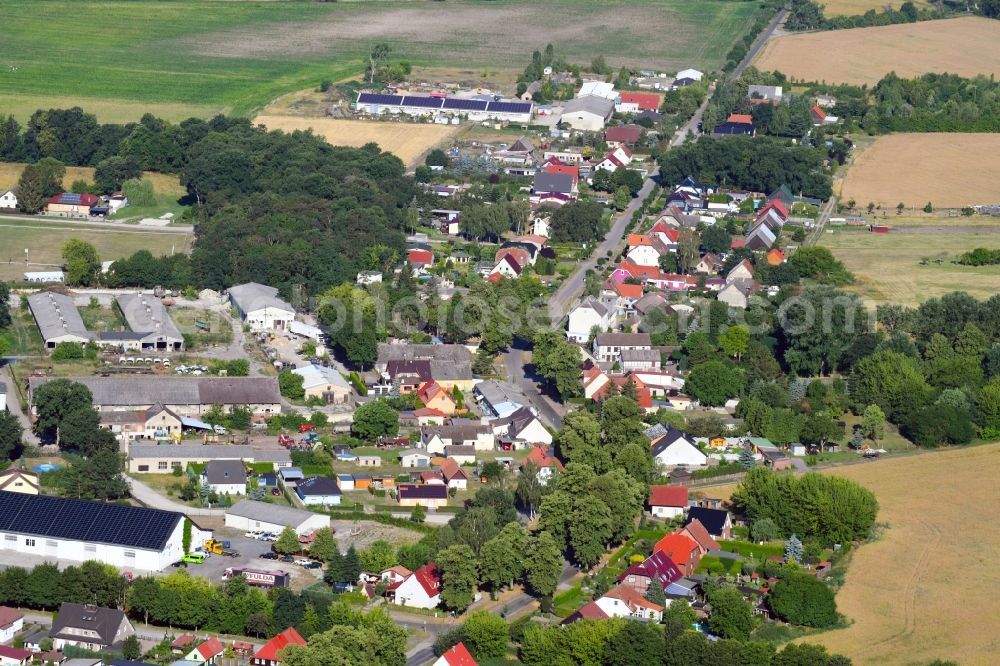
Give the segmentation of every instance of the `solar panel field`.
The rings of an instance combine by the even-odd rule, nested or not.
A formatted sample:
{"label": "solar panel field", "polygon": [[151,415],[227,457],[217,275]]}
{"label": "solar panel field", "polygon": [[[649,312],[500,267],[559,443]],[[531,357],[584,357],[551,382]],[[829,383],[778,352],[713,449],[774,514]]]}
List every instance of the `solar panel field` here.
{"label": "solar panel field", "polygon": [[[552,42],[558,56],[583,64],[602,54],[611,66],[629,65],[669,70],[693,66],[707,71],[720,65],[731,46],[746,30],[755,6],[744,2],[686,2],[679,0],[549,0],[545,3],[517,0],[432,2],[395,0],[342,3],[117,0],[87,3],[85,11],[73,0],[7,0],[4,4],[4,37],[0,42],[0,113],[12,113],[23,120],[38,108],[79,106],[96,113],[105,123],[138,118],[147,111],[172,120],[225,112],[250,116],[278,95],[361,74],[364,57],[375,42],[386,41],[393,49],[392,58],[426,66],[484,66],[522,70],[532,51]],[[99,30],[81,30],[81,12],[88,26],[104,26]]]}

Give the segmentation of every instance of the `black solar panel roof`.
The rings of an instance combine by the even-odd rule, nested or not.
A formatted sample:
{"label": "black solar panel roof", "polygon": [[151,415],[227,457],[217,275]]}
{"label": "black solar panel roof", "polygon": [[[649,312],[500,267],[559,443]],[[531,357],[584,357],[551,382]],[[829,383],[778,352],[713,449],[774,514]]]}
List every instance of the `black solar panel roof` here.
{"label": "black solar panel roof", "polygon": [[402,105],[406,106],[428,108],[441,108],[444,101],[443,98],[414,96],[406,96],[403,101]]}
{"label": "black solar panel roof", "polygon": [[0,532],[22,534],[59,539],[67,539],[145,549],[158,550],[163,548],[182,516],[174,512],[65,498],[30,495],[0,491]]}
{"label": "black solar panel roof", "polygon": [[487,106],[487,102],[480,100],[474,100],[449,98],[445,100],[444,108],[448,109],[486,111]]}
{"label": "black solar panel roof", "polygon": [[488,110],[492,112],[517,113],[526,113],[530,112],[532,104],[529,102],[490,102]]}
{"label": "black solar panel roof", "polygon": [[365,104],[400,105],[402,102],[404,96],[372,93],[361,93],[359,96],[358,103]]}

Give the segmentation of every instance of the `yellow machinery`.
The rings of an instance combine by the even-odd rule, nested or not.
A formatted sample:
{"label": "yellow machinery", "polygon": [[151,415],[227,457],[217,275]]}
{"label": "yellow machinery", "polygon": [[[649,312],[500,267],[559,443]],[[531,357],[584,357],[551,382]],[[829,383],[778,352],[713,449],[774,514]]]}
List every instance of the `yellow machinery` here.
{"label": "yellow machinery", "polygon": [[204,547],[205,550],[213,554],[219,555],[223,554],[223,546],[220,542],[210,539],[205,542]]}

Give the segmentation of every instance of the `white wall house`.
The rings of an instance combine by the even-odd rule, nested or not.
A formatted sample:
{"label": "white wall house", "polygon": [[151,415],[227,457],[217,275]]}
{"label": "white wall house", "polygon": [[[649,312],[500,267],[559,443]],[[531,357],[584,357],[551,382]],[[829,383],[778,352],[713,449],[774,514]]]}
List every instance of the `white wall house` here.
{"label": "white wall house", "polygon": [[0,193],[0,208],[13,209],[17,209],[17,197],[16,188],[12,189],[9,189]]}
{"label": "white wall house", "polygon": [[694,443],[683,433],[676,431],[672,431],[653,443],[652,450],[654,458],[658,465],[666,467],[701,467],[707,465],[707,455],[700,451]]}
{"label": "white wall house", "polygon": [[15,609],[0,606],[0,644],[7,644],[11,643],[16,635],[22,631],[24,618],[23,614]]}
{"label": "white wall house", "polygon": [[584,301],[570,312],[568,319],[567,335],[570,341],[580,343],[586,343],[590,338],[592,330],[596,329],[601,332],[606,332],[611,326],[615,316],[610,309],[595,299],[590,298]]}
{"label": "white wall house", "polygon": [[397,605],[428,609],[436,608],[440,602],[440,578],[435,565],[430,563],[419,568],[397,585],[389,588],[393,591],[393,600]]}

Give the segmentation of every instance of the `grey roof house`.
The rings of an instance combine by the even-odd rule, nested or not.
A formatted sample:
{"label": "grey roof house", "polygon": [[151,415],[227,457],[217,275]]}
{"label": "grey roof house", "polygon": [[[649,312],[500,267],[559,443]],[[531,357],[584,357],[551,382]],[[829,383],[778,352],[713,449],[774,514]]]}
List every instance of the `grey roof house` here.
{"label": "grey roof house", "polygon": [[133,626],[122,610],[70,603],[63,603],[53,623],[49,635],[53,640],[54,649],[60,650],[69,645],[97,651],[119,645],[128,637],[136,633]]}

